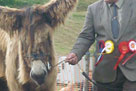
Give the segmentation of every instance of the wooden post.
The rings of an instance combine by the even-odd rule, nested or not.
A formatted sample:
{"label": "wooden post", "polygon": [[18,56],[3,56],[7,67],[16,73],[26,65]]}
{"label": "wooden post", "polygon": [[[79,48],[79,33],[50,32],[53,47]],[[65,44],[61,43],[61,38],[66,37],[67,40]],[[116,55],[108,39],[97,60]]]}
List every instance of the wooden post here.
{"label": "wooden post", "polygon": [[[90,59],[90,52],[88,52],[90,51],[86,52],[85,57],[85,74],[86,72],[88,76],[89,75],[89,71]],[[89,85],[89,83],[87,79],[85,79],[84,90],[82,91],[88,91]]]}

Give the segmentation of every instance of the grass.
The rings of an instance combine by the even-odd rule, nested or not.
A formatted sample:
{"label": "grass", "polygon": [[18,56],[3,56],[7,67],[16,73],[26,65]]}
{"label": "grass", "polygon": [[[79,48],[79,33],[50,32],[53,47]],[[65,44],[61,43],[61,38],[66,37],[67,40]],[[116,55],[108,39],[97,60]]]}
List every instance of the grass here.
{"label": "grass", "polygon": [[[77,38],[83,27],[85,18],[86,11],[76,11],[71,14],[73,15],[70,15],[63,26],[59,27],[55,32],[54,40],[55,44],[55,50],[57,54],[57,56],[63,56],[68,54],[71,50]],[[89,50],[92,52],[94,52],[94,48],[93,47]]]}
{"label": "grass", "polygon": [[42,4],[47,2],[50,0],[0,0],[0,5],[12,7],[21,8],[30,6],[36,4]]}
{"label": "grass", "polygon": [[[0,0],[0,5],[12,7],[21,8],[28,6],[30,6],[34,4],[43,4],[48,2],[49,1],[51,0]],[[77,8],[78,11],[85,11],[86,10],[88,5],[92,4],[94,2],[98,0],[79,0]]]}
{"label": "grass", "polygon": [[78,11],[86,11],[86,10],[88,6],[89,5],[98,0],[79,0],[79,2],[77,8]]}
{"label": "grass", "polygon": [[65,25],[61,26],[56,30],[54,38],[55,44],[55,49],[57,54],[60,55],[65,55],[70,52],[71,49],[73,45],[76,40],[77,37],[81,30],[83,26],[85,16],[85,12],[83,11],[81,12],[75,12],[71,15],[70,16],[67,20],[66,19]]}

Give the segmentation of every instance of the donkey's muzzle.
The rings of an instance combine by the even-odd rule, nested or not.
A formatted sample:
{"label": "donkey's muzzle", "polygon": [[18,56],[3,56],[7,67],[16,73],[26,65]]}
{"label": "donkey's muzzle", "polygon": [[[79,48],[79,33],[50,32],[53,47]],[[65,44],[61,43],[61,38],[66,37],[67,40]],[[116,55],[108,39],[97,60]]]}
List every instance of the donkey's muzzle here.
{"label": "donkey's muzzle", "polygon": [[45,72],[44,72],[41,74],[36,74],[31,72],[31,79],[38,85],[42,85],[44,82],[45,77],[47,73]]}
{"label": "donkey's muzzle", "polygon": [[[44,82],[47,76],[49,71],[49,67],[48,67],[40,60],[36,60],[38,61],[34,61],[33,60],[32,65],[30,73],[30,76],[33,81],[38,85],[42,85]],[[48,64],[49,64],[49,63],[48,62]]]}

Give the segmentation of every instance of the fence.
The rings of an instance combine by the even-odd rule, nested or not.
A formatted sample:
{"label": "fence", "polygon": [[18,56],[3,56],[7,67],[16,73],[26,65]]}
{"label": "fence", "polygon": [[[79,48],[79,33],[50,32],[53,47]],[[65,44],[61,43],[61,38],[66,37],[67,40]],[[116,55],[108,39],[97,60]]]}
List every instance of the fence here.
{"label": "fence", "polygon": [[[58,71],[57,80],[56,91],[91,91],[91,86],[92,86],[90,82],[88,82],[88,87],[85,87],[84,89],[85,84],[87,84],[87,82],[85,82],[85,79],[80,72],[80,71],[77,65],[73,66],[74,65],[70,65],[67,63],[63,63],[59,65],[58,66]],[[89,71],[88,69],[89,73],[89,77],[92,78],[93,61],[93,57],[90,57],[89,60],[90,60],[90,64],[88,65],[89,67]],[[79,64],[83,69],[85,72],[86,68],[86,61],[84,60],[87,60],[86,57],[83,57],[79,63]],[[60,57],[59,60],[59,62],[65,59],[65,57]]]}

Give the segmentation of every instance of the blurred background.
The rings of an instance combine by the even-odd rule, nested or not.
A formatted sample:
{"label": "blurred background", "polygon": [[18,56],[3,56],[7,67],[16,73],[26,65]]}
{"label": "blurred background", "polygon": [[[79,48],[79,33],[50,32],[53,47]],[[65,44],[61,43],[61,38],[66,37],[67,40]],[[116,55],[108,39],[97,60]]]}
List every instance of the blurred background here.
{"label": "blurred background", "polygon": [[[54,44],[56,55],[57,60],[58,62],[64,60],[65,56],[69,53],[72,48],[72,47],[74,44],[78,35],[82,29],[83,25],[84,25],[84,21],[86,12],[88,5],[92,4],[94,2],[98,0],[79,0],[77,7],[74,10],[68,17],[66,20],[64,25],[59,26],[56,30],[54,34]],[[63,63],[58,66],[58,73],[56,87],[56,91],[83,91],[83,87],[85,79],[84,78],[81,74],[78,67],[77,66],[73,66],[66,64]],[[5,6],[16,8],[24,8],[29,7],[36,4],[43,4],[48,2],[50,0],[0,0],[0,5]],[[92,57],[94,50],[95,50],[93,46],[96,44],[94,44],[89,50],[91,54],[90,53],[90,57],[89,61],[90,59],[89,70],[88,68],[90,79],[91,77],[93,65],[93,57]],[[86,65],[85,60],[86,60],[84,56],[83,58],[80,62],[81,67],[85,70],[86,69],[85,67]],[[88,90],[86,91],[91,91],[91,85],[89,82],[88,86]]]}

